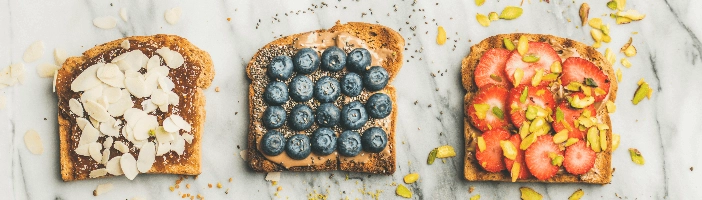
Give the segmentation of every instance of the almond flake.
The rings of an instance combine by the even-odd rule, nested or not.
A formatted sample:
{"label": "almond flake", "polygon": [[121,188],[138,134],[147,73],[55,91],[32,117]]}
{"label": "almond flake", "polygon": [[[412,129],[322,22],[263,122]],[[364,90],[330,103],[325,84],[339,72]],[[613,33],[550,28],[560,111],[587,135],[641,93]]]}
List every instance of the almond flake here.
{"label": "almond flake", "polygon": [[143,117],[138,121],[134,127],[133,133],[136,140],[144,140],[150,137],[150,132],[154,132],[155,128],[157,128],[159,125],[156,117],[152,115],[148,115],[144,117]]}
{"label": "almond flake", "polygon": [[59,66],[62,66],[68,57],[67,53],[64,49],[56,48],[54,51],[54,56],[55,64]]}
{"label": "almond flake", "polygon": [[159,48],[161,49],[156,50],[156,53],[160,55],[164,60],[168,67],[175,69],[183,65],[184,61],[183,57],[179,52],[171,50],[166,47]]}
{"label": "almond flake", "polygon": [[154,55],[148,60],[146,68],[147,70],[147,71],[155,68],[156,67],[160,66],[160,57],[158,55]]}
{"label": "almond flake", "polygon": [[44,45],[43,41],[39,40],[40,41],[36,41],[29,46],[25,51],[23,57],[24,62],[29,63],[36,61],[36,60],[40,59],[44,52]]}
{"label": "almond flake", "polygon": [[69,102],[69,107],[70,111],[79,117],[84,117],[84,112],[82,104],[76,99],[70,99]]}
{"label": "almond flake", "polygon": [[37,72],[41,78],[48,78],[52,77],[56,70],[58,70],[60,67],[53,64],[47,63],[42,63],[44,64],[39,64],[37,67]]}
{"label": "almond flake", "polygon": [[146,173],[147,172],[152,168],[153,164],[155,161],[155,153],[156,153],[154,144],[151,142],[146,142],[141,148],[138,156],[137,165],[138,170],[142,173]]}
{"label": "almond flake", "polygon": [[186,132],[190,132],[192,127],[191,126],[191,125],[180,116],[176,115],[171,115],[170,117],[173,122],[180,128],[186,131]]}
{"label": "almond flake", "polygon": [[120,141],[116,141],[114,144],[115,149],[119,151],[124,154],[128,153],[129,151],[129,147],[127,145]]}
{"label": "almond flake", "polygon": [[75,149],[75,153],[82,156],[90,156],[89,152],[89,148],[90,144],[86,144],[84,145],[80,145]]}
{"label": "almond flake", "polygon": [[120,161],[120,165],[122,170],[125,175],[129,180],[133,180],[138,174],[139,173],[137,167],[136,161],[134,157],[130,154],[125,154],[121,157]]}
{"label": "almond flake", "polygon": [[154,111],[158,108],[158,105],[153,104],[152,99],[147,99],[149,100],[144,100],[142,103],[142,107],[144,110],[144,112],[150,113]]}
{"label": "almond flake", "polygon": [[85,108],[86,112],[93,118],[100,122],[106,122],[114,118],[112,118],[103,105],[100,104],[95,101],[89,100],[86,101]]}
{"label": "almond flake", "polygon": [[110,149],[112,146],[114,141],[113,137],[107,137],[105,141],[103,143],[103,148],[106,149]]}
{"label": "almond flake", "polygon": [[166,91],[167,95],[168,93],[169,99],[170,100],[168,100],[171,105],[173,105],[177,106],[179,103],[179,96],[174,92],[170,91]]}
{"label": "almond flake", "polygon": [[177,23],[180,19],[180,17],[182,13],[182,11],[180,7],[174,7],[176,8],[167,9],[164,15],[165,20],[170,24],[173,25]]}
{"label": "almond flake", "polygon": [[90,124],[86,124],[79,139],[79,143],[78,146],[86,145],[97,141],[99,137],[99,131],[96,129]]}
{"label": "almond flake", "polygon": [[[12,78],[16,78],[19,80],[24,75],[25,69],[25,65],[22,63],[17,63],[10,65],[10,74]],[[20,83],[22,82],[21,80]]]}
{"label": "almond flake", "polygon": [[[163,128],[165,127],[160,126],[155,129],[155,136],[158,142],[160,143],[164,143],[172,141],[174,139],[172,135]],[[163,120],[166,121],[170,121],[168,120]]]}
{"label": "almond flake", "polygon": [[246,160],[246,156],[247,150],[243,150],[240,152],[240,156],[245,162]]}
{"label": "almond flake", "polygon": [[0,95],[0,110],[3,110],[5,108],[6,104],[6,99],[4,95]]}
{"label": "almond flake", "polygon": [[151,96],[152,103],[156,104],[157,105],[167,105],[168,103],[168,97],[166,93],[163,90],[159,89],[155,89]]}
{"label": "almond flake", "polygon": [[108,111],[109,114],[114,117],[118,117],[124,115],[125,111],[133,107],[134,105],[130,95],[126,91],[120,90],[122,94],[119,100],[109,106]]}
{"label": "almond flake", "polygon": [[165,142],[167,143],[159,143],[157,149],[156,156],[161,156],[171,151],[171,143],[169,142]]}
{"label": "almond flake", "polygon": [[107,170],[103,168],[99,169],[97,169],[90,172],[89,177],[92,178],[96,178],[104,176],[107,174]]}
{"label": "almond flake", "polygon": [[97,69],[97,77],[104,83],[114,87],[120,88],[124,88],[125,86],[125,75],[120,71],[119,66],[116,65],[111,63],[108,63]]}
{"label": "almond flake", "polygon": [[102,155],[101,151],[102,149],[102,145],[98,143],[94,142],[92,143],[90,143],[90,145],[88,148],[90,156],[92,159],[99,163],[102,159]]}
{"label": "almond flake", "polygon": [[113,186],[111,183],[104,183],[106,184],[101,184],[97,186],[93,193],[94,196],[98,196],[102,194],[106,193],[112,190]]}
{"label": "almond flake", "polygon": [[169,118],[164,119],[163,123],[163,127],[166,132],[178,132],[181,128],[177,125],[175,124],[171,118],[172,117],[167,117]]}
{"label": "almond flake", "polygon": [[110,136],[117,137],[119,136],[119,132],[120,130],[119,126],[115,127],[116,122],[117,122],[114,118],[110,118],[110,120],[100,124],[100,132],[101,132],[106,135]]}
{"label": "almond flake", "polygon": [[80,98],[81,103],[86,104],[88,100],[96,101],[96,103],[99,99],[103,98],[103,89],[102,85],[99,85],[95,87],[87,90],[84,92],[83,93]]}
{"label": "almond flake", "polygon": [[56,86],[57,78],[58,70],[54,72],[53,79],[52,90],[55,94],[56,90]]}
{"label": "almond flake", "polygon": [[106,167],[107,172],[110,174],[118,176],[123,174],[123,172],[121,168],[120,163],[121,156],[116,156],[107,162]]}
{"label": "almond flake", "polygon": [[[122,91],[120,88],[114,87],[105,87],[107,88],[103,88],[103,96],[107,98],[108,102],[108,103],[113,104],[118,102],[122,96]],[[108,113],[110,109],[110,107],[109,106],[108,109]]]}
{"label": "almond flake", "polygon": [[158,83],[160,88],[164,91],[170,91],[174,89],[175,85],[170,79],[164,76],[160,77],[159,76]]}
{"label": "almond flake", "polygon": [[107,163],[109,160],[110,154],[110,150],[108,149],[104,149],[102,153],[102,160],[101,158],[100,164],[107,164]]}
{"label": "almond flake", "polygon": [[83,118],[76,118],[76,122],[81,130],[84,130],[85,126],[90,123],[87,119]]}
{"label": "almond flake", "polygon": [[34,130],[29,130],[25,133],[24,137],[24,141],[27,148],[31,153],[37,155],[41,155],[43,152],[43,147],[41,139],[38,133]]}
{"label": "almond flake", "polygon": [[88,90],[100,85],[101,83],[97,76],[97,69],[105,65],[104,63],[98,63],[96,64],[91,66],[86,69],[79,75],[75,78],[71,84],[71,90],[75,92],[78,92]]}
{"label": "almond flake", "polygon": [[[122,7],[121,9],[120,7],[120,11],[119,14],[121,18],[122,19],[126,22],[127,22],[129,18],[128,17],[126,8]],[[124,48],[127,49],[129,48]]]}
{"label": "almond flake", "polygon": [[194,139],[194,136],[192,134],[186,133],[182,135],[183,139],[189,144],[191,144],[193,139]]}
{"label": "almond flake", "polygon": [[174,136],[174,140],[171,144],[171,150],[178,154],[178,155],[182,155],[185,149],[185,142],[183,138],[181,136],[177,134],[173,134]]}
{"label": "almond flake", "polygon": [[133,77],[127,76],[125,79],[125,85],[127,89],[131,94],[137,98],[140,98],[147,97],[147,91],[144,78],[143,79],[143,75],[138,75],[138,77]]}
{"label": "almond flake", "polygon": [[105,16],[107,17],[100,17],[93,19],[93,22],[94,26],[95,26],[102,29],[111,29],[115,27],[116,25],[116,21],[113,17],[109,16]]}
{"label": "almond flake", "polygon": [[266,181],[276,181],[276,182],[280,180],[281,172],[271,172],[267,173],[267,174],[265,178]]}

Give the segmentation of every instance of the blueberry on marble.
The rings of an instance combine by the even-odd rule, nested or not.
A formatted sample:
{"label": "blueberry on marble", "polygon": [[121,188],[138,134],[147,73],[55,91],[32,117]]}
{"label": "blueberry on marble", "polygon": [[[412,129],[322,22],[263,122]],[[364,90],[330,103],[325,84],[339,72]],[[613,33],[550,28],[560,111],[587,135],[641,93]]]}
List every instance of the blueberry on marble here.
{"label": "blueberry on marble", "polygon": [[307,158],[311,152],[310,141],[308,136],[303,134],[296,134],[289,138],[286,145],[285,146],[285,150],[288,156],[292,158],[292,159],[299,160]]}
{"label": "blueberry on marble", "polygon": [[287,56],[277,56],[270,61],[267,67],[267,73],[270,78],[275,80],[279,80],[283,81],[288,79],[292,76],[293,68],[293,63],[291,58]]}
{"label": "blueberry on marble", "polygon": [[365,107],[367,111],[369,116],[372,118],[381,119],[387,117],[391,112],[393,108],[392,100],[390,98],[387,94],[381,93],[377,93],[372,95],[371,95],[367,101]]}
{"label": "blueberry on marble", "polygon": [[341,92],[345,95],[350,97],[354,97],[360,95],[362,91],[363,87],[363,83],[362,78],[359,74],[352,72],[348,72],[341,80]]}
{"label": "blueberry on marble", "polygon": [[289,124],[288,124],[291,129],[297,131],[305,130],[309,128],[313,125],[314,121],[314,115],[313,111],[309,106],[302,104],[298,104],[291,109],[290,114],[289,120]]}
{"label": "blueberry on marble", "polygon": [[361,135],[361,140],[362,146],[364,151],[373,153],[377,153],[380,152],[385,149],[385,148],[387,144],[387,135],[385,131],[378,127],[372,127],[364,131],[362,137]]}
{"label": "blueberry on marble", "polygon": [[323,76],[315,82],[314,91],[314,95],[316,99],[323,103],[327,103],[335,101],[340,95],[340,85],[338,81],[334,78],[327,76]]}
{"label": "blueberry on marble", "polygon": [[314,84],[312,80],[308,77],[304,75],[298,75],[294,77],[293,78],[289,84],[289,90],[290,96],[294,101],[299,102],[304,102],[310,100],[313,96],[313,92]]}
{"label": "blueberry on marble", "polygon": [[358,101],[353,101],[348,104],[344,105],[341,111],[341,115],[340,122],[342,127],[349,130],[356,130],[364,126],[368,120],[368,116],[365,109],[363,104]]}
{"label": "blueberry on marble", "polygon": [[284,104],[289,98],[288,92],[288,88],[285,83],[278,81],[275,81],[271,82],[267,85],[263,95],[264,101],[270,105],[275,105],[275,106]]}
{"label": "blueberry on marble", "polygon": [[338,124],[339,123],[340,115],[341,110],[332,103],[322,103],[318,108],[317,106],[315,119],[316,119],[318,125],[322,127],[332,127]]}
{"label": "blueberry on marble", "polygon": [[264,127],[270,129],[274,129],[279,128],[283,126],[286,120],[286,113],[285,109],[281,106],[268,106],[264,112],[263,115],[262,119],[262,123]]}
{"label": "blueberry on marble", "polygon": [[347,130],[342,132],[342,133],[338,139],[337,143],[338,149],[338,153],[343,156],[352,157],[357,155],[361,152],[362,148],[361,137],[359,133],[355,131]]}
{"label": "blueberry on marble", "polygon": [[304,48],[300,50],[293,56],[294,70],[299,73],[304,74],[309,74],[313,72],[319,68],[320,62],[319,55],[314,49],[310,48]]}
{"label": "blueberry on marble", "polygon": [[371,65],[371,57],[370,53],[367,49],[363,48],[356,48],[349,53],[347,57],[347,61],[346,62],[348,70],[351,71],[363,74],[366,70],[366,66],[367,67]]}
{"label": "blueberry on marble", "polygon": [[268,130],[263,136],[260,143],[260,147],[263,153],[270,156],[275,156],[280,154],[284,151],[286,142],[284,135],[280,132],[275,130]]}
{"label": "blueberry on marble", "polygon": [[321,64],[321,69],[333,72],[341,71],[346,64],[346,61],[347,57],[345,52],[341,49],[335,46],[332,46],[328,48],[322,53]]}
{"label": "blueberry on marble", "polygon": [[383,68],[378,66],[372,66],[367,72],[363,78],[363,84],[366,89],[370,91],[377,91],[382,89],[387,85],[389,78],[388,72]]}
{"label": "blueberry on marble", "polygon": [[314,131],[311,138],[311,146],[313,152],[319,155],[328,155],[335,151],[337,142],[337,139],[333,130],[329,128],[323,127]]}

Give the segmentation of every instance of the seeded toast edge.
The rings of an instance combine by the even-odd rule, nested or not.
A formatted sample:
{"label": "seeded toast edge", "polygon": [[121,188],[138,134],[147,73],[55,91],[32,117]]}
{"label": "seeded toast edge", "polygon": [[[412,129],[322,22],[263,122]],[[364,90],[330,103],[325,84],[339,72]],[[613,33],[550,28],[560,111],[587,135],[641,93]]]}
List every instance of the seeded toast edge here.
{"label": "seeded toast edge", "polygon": [[[397,52],[397,56],[393,59],[387,59],[382,63],[382,67],[388,72],[389,76],[388,86],[384,89],[393,101],[394,106],[391,116],[391,126],[388,135],[388,143],[391,154],[390,158],[381,159],[377,157],[373,156],[370,161],[363,164],[359,164],[341,161],[339,155],[336,162],[328,162],[323,165],[314,166],[292,167],[287,169],[280,165],[267,160],[261,152],[257,149],[256,136],[254,130],[256,128],[253,123],[254,115],[254,89],[253,85],[249,85],[249,116],[250,118],[248,136],[248,143],[246,159],[253,170],[260,172],[291,171],[313,171],[336,170],[388,174],[394,173],[396,167],[395,138],[396,114],[397,104],[396,100],[395,89],[391,84],[401,67],[403,58],[402,54],[404,46],[404,40],[400,34],[389,28],[381,25],[358,22],[350,22],[342,25],[338,20],[335,26],[329,29],[324,29],[312,31],[316,33],[329,32],[346,32],[365,41],[371,49],[384,48]],[[271,48],[273,46],[279,46],[292,45],[295,38],[308,32],[304,32],[283,37],[275,40],[265,45],[254,54],[246,69],[248,78],[254,80],[251,70],[256,59],[259,55],[261,49]]]}
{"label": "seeded toast edge", "polygon": [[[514,33],[512,34],[501,34],[489,37],[471,47],[469,55],[462,60],[461,71],[463,87],[467,92],[464,98],[464,116],[465,158],[464,175],[467,180],[472,181],[494,181],[511,182],[511,177],[507,171],[493,173],[487,172],[480,166],[475,158],[474,152],[477,146],[475,138],[480,134],[480,131],[472,125],[465,108],[469,105],[473,95],[477,92],[478,89],[473,79],[473,74],[481,56],[486,51],[493,48],[504,48],[504,39],[507,38],[512,41],[517,40],[523,35],[530,41],[546,42],[552,44],[557,44],[564,48],[571,48],[579,53],[581,57],[592,62],[602,70],[607,75],[610,82],[610,90],[608,99],[602,100],[605,102],[608,100],[615,102],[618,87],[612,64],[606,61],[602,54],[592,47],[576,41],[551,35],[535,34]],[[579,183],[606,184],[610,183],[613,172],[611,165],[612,147],[612,129],[606,131],[608,145],[608,149],[604,152],[598,153],[595,162],[593,169],[584,175],[580,176],[568,174],[559,174],[547,180],[543,181],[533,178],[525,180],[517,180],[517,182],[537,182],[560,183]],[[604,107],[604,103],[597,110],[598,115],[602,116],[602,120],[610,127],[612,127],[609,114]]]}
{"label": "seeded toast edge", "polygon": [[[196,109],[197,116],[194,116],[195,120],[191,122],[194,138],[191,145],[186,143],[185,153],[190,153],[192,156],[187,163],[175,165],[171,165],[162,170],[151,169],[148,173],[163,174],[171,174],[196,175],[201,173],[201,142],[206,114],[205,107],[206,100],[202,90],[210,86],[215,74],[213,64],[209,54],[195,46],[186,39],[175,35],[169,35],[159,34],[151,36],[134,36],[120,39],[96,46],[84,52],[82,56],[68,58],[58,72],[56,83],[56,92],[59,102],[64,93],[70,92],[70,87],[71,83],[78,73],[83,71],[82,65],[91,58],[97,56],[106,51],[117,48],[121,48],[120,45],[123,40],[158,43],[161,48],[165,46],[182,54],[185,59],[186,68],[190,65],[200,66],[201,70],[196,82],[195,99],[192,104]],[[89,179],[88,173],[77,174],[73,166],[73,162],[69,154],[72,149],[70,149],[69,138],[72,133],[72,129],[78,124],[71,124],[69,120],[62,117],[60,113],[61,105],[66,105],[65,109],[67,109],[67,103],[58,102],[59,111],[58,116],[60,147],[60,158],[61,176],[64,181],[68,181]],[[132,155],[138,155],[138,153],[132,152]],[[108,177],[113,175],[102,176]]]}

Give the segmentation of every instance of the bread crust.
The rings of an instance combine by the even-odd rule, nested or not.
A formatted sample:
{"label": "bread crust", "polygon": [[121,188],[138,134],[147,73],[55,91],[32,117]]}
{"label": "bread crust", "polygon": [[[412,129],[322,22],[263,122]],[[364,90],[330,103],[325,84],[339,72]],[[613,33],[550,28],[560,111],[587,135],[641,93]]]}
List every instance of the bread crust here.
{"label": "bread crust", "polygon": [[[481,56],[486,51],[493,48],[504,48],[504,38],[513,41],[518,40],[521,35],[525,36],[529,41],[546,42],[555,45],[559,45],[564,49],[571,49],[575,51],[583,58],[593,63],[601,69],[608,77],[610,84],[610,88],[609,97],[603,101],[615,101],[618,87],[612,66],[595,48],[573,40],[550,35],[517,33],[511,34],[503,34],[492,36],[471,47],[470,54],[462,60],[461,71],[463,87],[467,92],[464,98],[464,108],[468,107],[472,97],[478,90],[473,78],[473,74]],[[571,175],[564,171],[559,171],[559,173],[550,179],[542,181],[534,178],[523,180],[517,180],[517,182],[536,182],[559,183],[579,183],[606,184],[610,183],[613,171],[611,167],[611,156],[612,132],[610,128],[606,132],[608,145],[608,149],[597,154],[594,169],[581,176]],[[466,149],[465,158],[464,175],[467,181],[496,181],[511,182],[511,177],[507,171],[494,173],[488,172],[482,169],[475,158],[474,152],[477,145],[475,138],[479,136],[481,132],[471,124],[468,113],[464,110],[464,126],[465,148]],[[612,127],[609,115],[605,108],[604,103],[597,108],[597,112],[603,122]]]}
{"label": "bread crust", "polygon": [[[311,31],[315,33],[325,33],[346,32],[353,36],[360,38],[372,49],[385,48],[397,53],[396,57],[391,59],[384,59],[381,66],[389,73],[389,83],[382,92],[390,96],[395,106],[390,115],[390,125],[388,135],[388,144],[391,156],[383,158],[374,153],[366,163],[357,163],[349,161],[344,161],[338,156],[336,161],[327,161],[321,165],[317,165],[286,168],[280,164],[274,163],[267,159],[257,148],[254,118],[254,103],[257,99],[254,98],[255,90],[252,84],[249,88],[249,111],[250,123],[249,127],[247,159],[251,168],[255,171],[261,172],[290,171],[314,171],[337,170],[386,174],[390,174],[394,173],[396,167],[395,158],[395,131],[397,111],[397,107],[395,89],[391,84],[402,66],[402,54],[404,46],[404,40],[400,34],[389,28],[381,25],[356,22],[350,22],[346,24],[342,24],[338,22],[331,29]],[[293,45],[294,39],[308,32],[286,36],[275,40],[265,45],[253,56],[246,69],[248,78],[253,81],[255,78],[251,71],[257,58],[261,54],[261,50],[281,46]]]}
{"label": "bread crust", "polygon": [[[172,164],[160,169],[153,168],[146,173],[163,174],[171,174],[196,175],[201,173],[201,142],[206,114],[205,107],[206,102],[203,90],[210,86],[215,74],[213,64],[209,54],[195,46],[186,39],[175,35],[158,34],[151,36],[134,36],[120,39],[96,46],[84,52],[82,56],[68,58],[61,68],[57,71],[56,91],[59,101],[63,95],[67,95],[70,91],[70,85],[74,78],[75,73],[80,73],[84,68],[83,64],[92,58],[112,49],[119,48],[122,41],[127,40],[136,42],[157,44],[158,47],[167,47],[172,50],[178,51],[185,59],[185,65],[182,67],[200,67],[200,72],[196,80],[197,87],[194,91],[194,100],[192,103],[196,114],[193,118],[192,127],[194,138],[191,144],[186,144],[186,148],[184,152],[191,155],[188,160],[177,164]],[[61,109],[68,109],[61,107],[61,102],[59,102],[58,122],[59,126],[61,178],[66,181],[89,179],[88,173],[77,173],[70,155],[70,137],[73,129],[76,124],[71,124],[69,120],[64,118],[61,114]],[[108,174],[102,177],[108,177],[113,176]],[[131,155],[136,155],[133,151]]]}

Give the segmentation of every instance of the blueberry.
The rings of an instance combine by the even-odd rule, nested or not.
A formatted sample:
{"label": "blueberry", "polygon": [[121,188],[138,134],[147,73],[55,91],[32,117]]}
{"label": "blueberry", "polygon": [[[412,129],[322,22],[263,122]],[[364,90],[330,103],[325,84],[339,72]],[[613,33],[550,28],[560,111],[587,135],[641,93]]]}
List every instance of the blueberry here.
{"label": "blueberry", "polygon": [[301,134],[296,134],[289,138],[285,147],[285,150],[288,156],[296,160],[300,160],[308,157],[311,152],[309,137],[307,135]]}
{"label": "blueberry", "polygon": [[279,80],[283,81],[288,79],[291,77],[293,70],[293,63],[290,57],[286,56],[277,56],[271,60],[267,67],[267,73],[270,78],[275,80]]}
{"label": "blueberry", "polygon": [[274,129],[279,128],[283,126],[285,121],[286,121],[286,113],[285,109],[281,106],[268,106],[265,111],[264,111],[262,120],[263,126],[269,129]]}
{"label": "blueberry", "polygon": [[345,105],[344,105],[341,111],[341,119],[340,117],[342,127],[346,129],[352,130],[356,130],[364,126],[368,120],[368,116],[364,107],[363,104],[358,101],[354,101],[350,103]]}
{"label": "blueberry", "polygon": [[289,127],[293,130],[298,131],[305,130],[311,127],[314,122],[314,115],[312,110],[309,106],[302,104],[298,104],[291,109],[289,120]]}
{"label": "blueberry", "polygon": [[342,70],[345,65],[346,65],[346,61],[347,57],[345,52],[341,49],[335,46],[332,46],[328,48],[322,53],[321,64],[321,69],[329,71],[336,72]]}
{"label": "blueberry", "polygon": [[367,111],[369,116],[373,118],[380,119],[387,117],[391,112],[393,108],[392,100],[390,98],[387,94],[381,93],[376,93],[371,96],[366,102],[366,103],[365,107]]}
{"label": "blueberry", "polygon": [[367,49],[363,48],[357,48],[353,50],[352,50],[348,55],[346,63],[349,70],[355,72],[363,74],[366,70],[366,66],[367,67],[371,65],[371,57],[370,53]]}
{"label": "blueberry", "polygon": [[383,68],[378,66],[374,66],[369,69],[363,78],[363,84],[367,90],[372,91],[377,91],[382,89],[387,85],[389,77],[388,72]]}
{"label": "blueberry", "polygon": [[322,127],[332,127],[338,124],[340,117],[340,109],[337,107],[332,103],[322,103],[321,105],[317,107],[316,114],[315,119],[316,117],[317,123],[318,125]]}
{"label": "blueberry", "polygon": [[341,80],[341,92],[345,95],[350,97],[354,97],[360,95],[362,91],[363,87],[363,82],[361,76],[356,73],[350,72],[349,71]]}
{"label": "blueberry", "polygon": [[343,156],[352,157],[358,155],[362,149],[361,138],[360,134],[355,131],[347,130],[342,132],[342,133],[338,139],[337,143],[338,149],[338,153]]}
{"label": "blueberry", "polygon": [[286,141],[284,136],[281,132],[274,130],[268,130],[263,136],[260,143],[262,152],[267,155],[271,156],[275,156],[281,154],[285,148],[285,145]]}
{"label": "blueberry", "polygon": [[314,131],[312,135],[312,139],[311,143],[312,151],[320,155],[328,155],[332,153],[336,148],[337,139],[333,130],[329,128],[322,127]]}
{"label": "blueberry", "polygon": [[300,50],[293,56],[294,70],[299,73],[304,74],[309,74],[313,72],[319,68],[320,62],[319,56],[317,52],[311,48],[305,48]]}
{"label": "blueberry", "polygon": [[304,75],[298,75],[294,77],[290,83],[289,88],[290,96],[294,101],[299,102],[304,102],[310,100],[313,96],[313,90],[314,84],[312,80],[306,76]]}
{"label": "blueberry", "polygon": [[323,76],[315,83],[314,90],[314,95],[316,99],[323,103],[327,103],[335,101],[340,95],[340,85],[338,81],[334,78],[327,76]]}
{"label": "blueberry", "polygon": [[362,145],[364,151],[373,153],[377,153],[380,152],[385,149],[385,148],[387,144],[387,135],[385,131],[378,127],[373,127],[366,130],[361,137],[361,141]]}
{"label": "blueberry", "polygon": [[271,82],[267,85],[263,95],[264,101],[270,105],[281,105],[285,103],[289,98],[288,93],[288,89],[284,82],[274,81],[272,82]]}

